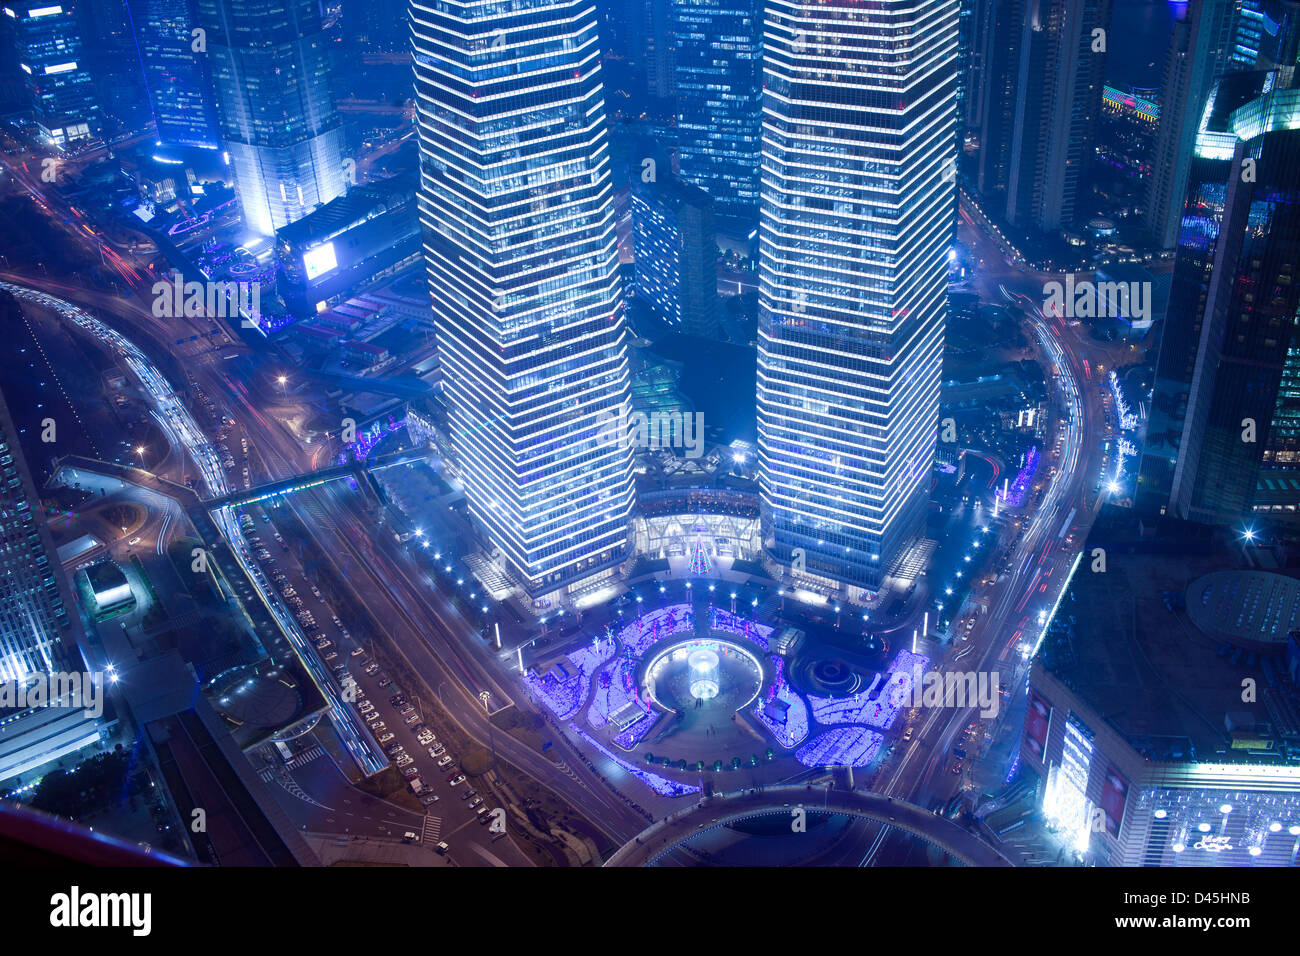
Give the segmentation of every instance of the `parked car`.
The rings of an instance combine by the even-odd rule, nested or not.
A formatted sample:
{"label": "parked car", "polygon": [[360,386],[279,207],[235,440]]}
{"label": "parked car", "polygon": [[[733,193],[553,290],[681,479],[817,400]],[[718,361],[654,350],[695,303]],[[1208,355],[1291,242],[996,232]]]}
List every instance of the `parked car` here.
{"label": "parked car", "polygon": [[449,781],[450,786],[457,786],[465,782],[466,778],[464,774],[460,774]]}
{"label": "parked car", "polygon": [[454,758],[450,755],[446,755],[438,759],[437,764],[440,769],[444,769],[454,762]]}

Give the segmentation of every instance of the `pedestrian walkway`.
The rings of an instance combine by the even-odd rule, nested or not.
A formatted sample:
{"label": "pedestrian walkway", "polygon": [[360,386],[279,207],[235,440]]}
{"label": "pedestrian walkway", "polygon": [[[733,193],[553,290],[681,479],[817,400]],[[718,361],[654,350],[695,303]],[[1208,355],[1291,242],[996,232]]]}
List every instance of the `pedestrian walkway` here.
{"label": "pedestrian walkway", "polygon": [[300,768],[324,755],[324,750],[318,745],[294,757],[287,762],[287,766],[291,771]]}
{"label": "pedestrian walkway", "polygon": [[424,818],[421,836],[421,842],[425,845],[429,845],[437,842],[440,838],[442,820],[439,816],[426,815]]}

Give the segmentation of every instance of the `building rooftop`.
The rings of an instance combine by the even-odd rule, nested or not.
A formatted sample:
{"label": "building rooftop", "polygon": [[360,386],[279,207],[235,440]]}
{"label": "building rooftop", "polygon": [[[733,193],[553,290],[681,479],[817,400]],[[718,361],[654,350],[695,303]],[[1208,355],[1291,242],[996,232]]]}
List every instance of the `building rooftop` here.
{"label": "building rooftop", "polygon": [[[1294,576],[1246,569],[1242,553],[1211,528],[1168,518],[1144,524],[1127,509],[1105,507],[1085,546],[1081,561],[1035,662],[1082,697],[1139,751],[1154,760],[1283,759],[1284,742],[1300,748],[1295,689],[1283,680],[1285,643],[1300,587]],[[1233,730],[1271,737],[1275,749],[1267,753],[1233,748]],[[1243,702],[1243,679],[1256,681],[1258,701]],[[1105,572],[1092,571],[1097,547],[1105,551]]]}

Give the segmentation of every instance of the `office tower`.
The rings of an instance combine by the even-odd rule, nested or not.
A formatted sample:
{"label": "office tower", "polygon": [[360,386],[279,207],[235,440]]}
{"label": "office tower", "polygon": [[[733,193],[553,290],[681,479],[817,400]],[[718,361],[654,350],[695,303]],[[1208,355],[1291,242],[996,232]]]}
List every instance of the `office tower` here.
{"label": "office tower", "polygon": [[954,230],[954,183],[946,173],[956,154],[955,84],[958,0],[891,0],[866,7],[849,0],[817,5],[773,0],[767,12],[760,241],[758,401],[759,469],[766,546],[777,562],[862,589],[875,587],[924,522],[935,442],[950,249]]}
{"label": "office tower", "polygon": [[667,323],[686,333],[699,336],[713,336],[719,333],[717,290],[717,248],[712,198],[702,190],[672,177],[661,177],[659,182],[634,181],[632,191],[633,234],[635,257],[635,292]]}
{"label": "office tower", "polygon": [[1191,0],[1175,23],[1166,62],[1159,125],[1146,188],[1145,213],[1147,230],[1157,248],[1170,250],[1177,242],[1186,190],[1188,172],[1194,152],[1196,136],[1213,81],[1224,65],[1233,17],[1233,0]]}
{"label": "office tower", "polygon": [[194,50],[199,39],[193,35],[196,19],[193,0],[131,0],[129,6],[139,59],[156,127],[156,143],[167,146],[217,148],[219,143],[214,97],[206,53]]}
{"label": "office tower", "polygon": [[205,30],[209,65],[215,89],[222,143],[229,156],[246,229],[261,235],[271,236],[275,229],[302,217],[345,192],[345,145],[341,122],[329,86],[327,45],[316,0],[196,0],[199,27]]}
{"label": "office tower", "polygon": [[[0,395],[0,560],[0,680],[16,692],[17,687],[31,688],[46,677],[84,671],[81,651],[82,627],[43,515],[39,498],[18,441],[18,432],[4,397]],[[41,705],[0,708],[0,781],[7,780],[97,742],[101,727],[93,715],[60,692]],[[10,293],[0,291],[0,322],[22,322],[20,307]]]}
{"label": "office tower", "polygon": [[1020,227],[1054,233],[1075,223],[1082,178],[1093,148],[1104,83],[1105,53],[1100,41],[1110,26],[1110,0],[1029,0],[1019,50],[1019,71],[1015,91],[1014,112],[1006,194],[1006,219]]}
{"label": "office tower", "polygon": [[53,4],[39,2],[4,6],[4,20],[8,25],[11,49],[24,80],[26,102],[42,135],[53,147],[60,148],[99,134],[102,123],[82,37],[82,24],[73,3]]}
{"label": "office tower", "polygon": [[106,139],[146,129],[151,118],[126,0],[79,0],[78,11],[84,39],[84,58],[90,73],[103,128],[101,132]]}
{"label": "office tower", "polygon": [[1253,513],[1263,465],[1294,468],[1295,442],[1293,401],[1281,383],[1296,380],[1298,346],[1294,333],[1300,290],[1295,279],[1300,260],[1300,131],[1289,127],[1300,106],[1300,91],[1269,84],[1261,95],[1245,98],[1261,86],[1261,74],[1234,74],[1220,79],[1212,96],[1189,186],[1135,503],[1140,508],[1208,522],[1237,522]]}
{"label": "office tower", "polygon": [[744,235],[752,231],[758,220],[762,100],[762,5],[756,0],[672,0],[672,33],[675,38],[675,63],[679,173],[687,180],[713,196],[720,228]]}
{"label": "office tower", "polygon": [[1011,144],[1015,134],[1015,104],[1017,100],[1021,49],[1026,0],[985,0],[979,21],[979,48],[984,66],[979,86],[973,87],[969,98],[972,102],[972,120],[979,132],[980,146],[976,187],[990,210],[1000,214],[1005,210],[1007,185],[1010,177]]}
{"label": "office tower", "polygon": [[675,41],[672,31],[671,8],[675,0],[647,0],[644,7],[645,25],[644,29],[647,91],[652,96],[668,99],[675,94],[674,64],[675,60]]}
{"label": "office tower", "polygon": [[595,8],[573,0],[528,0],[493,8],[466,1],[411,8],[422,178],[419,206],[452,438],[471,513],[520,582],[532,595],[551,593],[603,571],[625,559],[632,501],[632,448],[616,430],[630,412],[630,387]]}

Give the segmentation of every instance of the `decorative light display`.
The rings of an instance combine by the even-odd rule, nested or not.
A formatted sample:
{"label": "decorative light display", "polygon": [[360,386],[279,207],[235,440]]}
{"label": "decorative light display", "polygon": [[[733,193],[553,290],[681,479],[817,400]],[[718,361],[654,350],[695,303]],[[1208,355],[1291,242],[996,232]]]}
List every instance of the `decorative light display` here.
{"label": "decorative light display", "polygon": [[831,730],[821,734],[796,752],[796,759],[806,767],[822,767],[837,766],[860,767],[868,765],[878,752],[883,738],[880,734],[863,727],[845,727]]}

